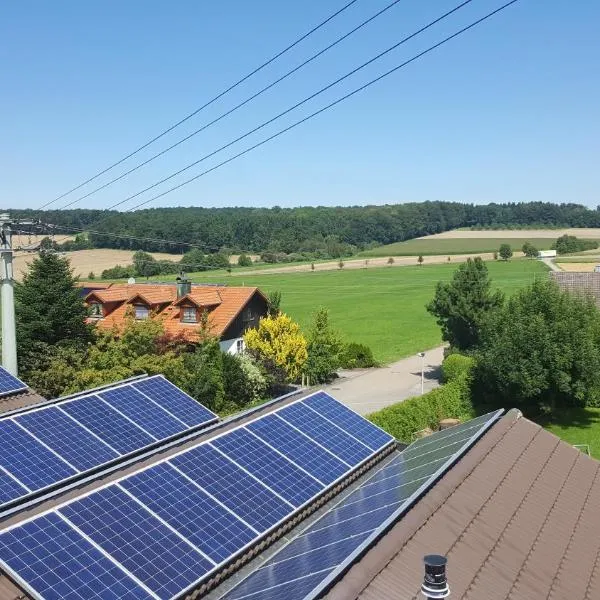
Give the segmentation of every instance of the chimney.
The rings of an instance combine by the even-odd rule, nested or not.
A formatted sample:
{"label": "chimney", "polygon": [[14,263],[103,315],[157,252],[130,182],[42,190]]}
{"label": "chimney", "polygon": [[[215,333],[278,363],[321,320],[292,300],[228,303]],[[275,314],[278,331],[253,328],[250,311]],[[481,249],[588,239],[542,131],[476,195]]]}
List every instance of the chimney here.
{"label": "chimney", "polygon": [[177,298],[179,299],[183,297],[191,292],[191,282],[186,276],[183,270],[176,279],[177,291]]}
{"label": "chimney", "polygon": [[446,572],[446,567],[447,561],[446,557],[439,555],[427,555],[424,557],[425,573],[424,580],[421,587],[422,594],[429,600],[439,599],[448,597],[451,592],[447,583]]}

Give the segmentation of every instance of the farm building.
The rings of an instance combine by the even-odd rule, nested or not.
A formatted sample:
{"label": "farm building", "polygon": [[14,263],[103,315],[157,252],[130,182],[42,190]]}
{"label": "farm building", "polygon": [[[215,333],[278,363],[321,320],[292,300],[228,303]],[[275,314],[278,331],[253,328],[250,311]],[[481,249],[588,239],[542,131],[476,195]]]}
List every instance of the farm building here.
{"label": "farm building", "polygon": [[550,277],[564,290],[575,293],[589,295],[595,299],[598,306],[600,307],[600,270],[597,272],[562,272],[554,271],[550,272]]}
{"label": "farm building", "polygon": [[176,283],[168,284],[143,283],[105,284],[94,289],[94,284],[85,284],[85,301],[89,310],[89,321],[108,329],[123,326],[128,318],[132,317],[138,320],[151,319],[161,319],[167,333],[182,334],[192,343],[197,342],[203,329],[205,315],[210,333],[219,337],[221,350],[234,354],[243,350],[243,335],[246,330],[258,326],[260,318],[267,315],[268,300],[261,291],[254,287],[232,287],[220,285],[194,285],[184,278]]}
{"label": "farm building", "polygon": [[[444,598],[449,584],[451,598],[568,598],[572,600],[599,598],[600,522],[596,515],[600,499],[600,464],[523,417],[519,411],[498,411],[435,433],[406,447],[323,392],[291,394],[221,422],[197,403],[194,411],[184,395],[159,376],[130,380],[11,414],[9,432],[20,439],[35,431],[19,455],[0,447],[0,464],[5,473],[0,511],[0,600],[38,600],[84,598],[155,600],[169,599],[246,600],[391,600],[421,597],[422,585]],[[423,557],[436,553],[448,560],[447,577],[423,578]],[[114,420],[128,429],[129,435],[117,437],[93,415],[98,411],[115,410]],[[148,410],[164,412],[160,421],[148,418]]]}
{"label": "farm building", "polygon": [[538,258],[542,259],[543,258],[554,258],[558,255],[556,250],[541,250],[539,251],[538,252]]}

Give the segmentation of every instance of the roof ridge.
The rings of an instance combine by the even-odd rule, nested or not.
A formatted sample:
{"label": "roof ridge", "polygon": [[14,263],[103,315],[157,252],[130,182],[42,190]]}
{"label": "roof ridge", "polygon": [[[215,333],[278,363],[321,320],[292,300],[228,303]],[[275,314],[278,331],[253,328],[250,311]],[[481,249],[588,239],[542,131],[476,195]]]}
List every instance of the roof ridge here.
{"label": "roof ridge", "polygon": [[[496,550],[499,544],[504,538],[507,530],[529,496],[532,490],[546,469],[550,461],[555,455],[557,451],[561,446],[561,440],[557,438],[553,449],[544,462],[536,476],[529,486],[524,496],[516,507],[506,525],[503,529],[500,535],[486,555],[480,566],[470,582],[464,593],[463,598],[468,598],[470,592],[477,581],[482,570]],[[544,431],[540,428],[527,447]],[[492,497],[496,494],[501,485],[497,486]],[[508,472],[503,480],[512,472],[512,470]],[[522,453],[516,462],[518,462],[523,455]]]}
{"label": "roof ridge", "polygon": [[565,561],[570,550],[573,541],[579,528],[584,513],[588,504],[597,479],[600,472],[600,464],[596,464],[596,471],[589,488],[584,502],[583,507],[578,516],[576,524],[572,531],[566,548],[561,559],[548,594],[548,600],[552,598],[556,584],[563,569]]}
{"label": "roof ridge", "polygon": [[[511,410],[499,422],[495,424],[495,427],[510,417],[513,417],[513,422],[509,424],[507,429],[503,432],[500,438],[495,443],[490,445],[486,452],[480,456],[480,458],[470,469],[468,473],[461,481],[465,481],[471,476],[476,469],[490,454],[495,449],[496,445],[512,428],[522,417],[521,411]],[[413,531],[406,540],[405,545],[421,531],[435,515],[437,509],[430,511],[429,516],[421,522],[418,528]],[[385,562],[371,580],[378,576],[381,572],[385,570],[395,557],[398,552],[394,552],[392,556]],[[457,492],[461,484],[459,482],[450,493],[446,495],[444,499],[440,501],[440,506],[446,502]],[[421,596],[420,590],[413,598],[413,600],[418,600]],[[493,427],[485,433],[488,435],[495,429]],[[465,455],[465,457],[469,456],[471,449]],[[451,468],[448,472],[452,472]]]}
{"label": "roof ridge", "polygon": [[577,453],[568,472],[562,483],[558,493],[555,497],[551,507],[547,512],[543,522],[537,533],[534,541],[531,545],[523,563],[522,563],[509,591],[506,598],[509,599],[513,591],[517,585],[521,577],[525,567],[528,563],[534,551],[537,547],[539,539],[544,531],[549,520],[555,509],[560,497],[561,497],[568,481],[576,465],[582,456],[580,452],[576,451]]}

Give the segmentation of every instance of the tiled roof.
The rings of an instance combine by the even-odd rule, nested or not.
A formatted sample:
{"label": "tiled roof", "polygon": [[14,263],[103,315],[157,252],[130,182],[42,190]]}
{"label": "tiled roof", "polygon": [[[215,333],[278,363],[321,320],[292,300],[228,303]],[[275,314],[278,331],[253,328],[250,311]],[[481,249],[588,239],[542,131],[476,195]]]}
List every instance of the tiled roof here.
{"label": "tiled roof", "polygon": [[[198,341],[199,324],[182,323],[175,284],[156,285],[152,284],[113,284],[110,288],[88,294],[87,300],[95,298],[103,302],[121,302],[122,304],[101,319],[91,319],[100,326],[107,329],[123,326],[132,310],[130,302],[136,297],[145,298],[151,306],[170,303],[165,309],[153,312],[154,317],[162,320],[167,333],[184,335],[191,341]],[[208,326],[212,334],[220,337],[253,296],[261,293],[256,287],[194,286],[188,295],[180,299],[180,303],[186,298],[191,299],[195,304],[209,308]]]}
{"label": "tiled roof", "polygon": [[354,565],[326,596],[328,600],[346,600],[419,599],[423,574],[423,556],[432,553],[446,555],[448,559],[448,579],[452,598],[474,600],[481,598],[492,599],[531,600],[541,598],[587,600],[600,597],[600,464],[520,415],[517,411],[511,411],[497,424],[375,545]]}
{"label": "tiled roof", "polygon": [[600,273],[596,272],[553,272],[551,274],[552,279],[557,282],[561,288],[571,292],[577,293],[590,294],[594,297],[598,306],[600,307]]}
{"label": "tiled roof", "polygon": [[7,395],[0,397],[0,414],[40,403],[47,400],[29,388],[28,390]]}

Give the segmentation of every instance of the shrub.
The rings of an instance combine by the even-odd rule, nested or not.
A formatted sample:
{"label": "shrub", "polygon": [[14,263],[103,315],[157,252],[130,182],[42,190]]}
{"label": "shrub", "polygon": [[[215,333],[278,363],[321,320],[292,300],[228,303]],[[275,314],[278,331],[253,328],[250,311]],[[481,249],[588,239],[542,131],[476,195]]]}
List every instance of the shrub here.
{"label": "shrub", "polygon": [[371,350],[367,345],[352,342],[345,345],[340,355],[340,366],[345,369],[362,368],[368,368],[377,366],[377,363],[374,358]]}
{"label": "shrub", "polygon": [[368,419],[404,443],[410,443],[415,432],[428,428],[436,430],[440,420],[447,418],[457,418],[466,421],[475,415],[470,399],[469,387],[466,381],[453,381],[433,390],[422,396],[418,396],[385,408],[368,416]]}
{"label": "shrub", "polygon": [[238,266],[243,267],[249,267],[253,265],[252,260],[249,256],[245,254],[241,254],[238,259]]}
{"label": "shrub", "polygon": [[459,380],[469,379],[474,365],[474,360],[472,357],[463,355],[458,353],[453,353],[445,358],[442,364],[442,380],[444,383],[448,383]]}

